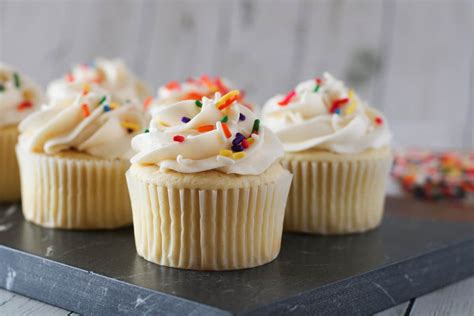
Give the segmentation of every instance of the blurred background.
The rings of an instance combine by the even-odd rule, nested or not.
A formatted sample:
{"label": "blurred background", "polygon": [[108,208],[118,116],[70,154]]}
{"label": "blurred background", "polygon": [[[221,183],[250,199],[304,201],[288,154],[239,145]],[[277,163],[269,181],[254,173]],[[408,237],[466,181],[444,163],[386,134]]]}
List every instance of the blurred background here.
{"label": "blurred background", "polygon": [[420,146],[432,148],[474,148],[474,40],[474,1],[453,0],[410,1],[406,0],[278,0],[201,0],[120,0],[46,0],[28,1],[0,0],[0,60],[25,72],[45,86],[49,81],[64,74],[73,63],[90,62],[97,56],[123,58],[134,72],[154,88],[171,80],[183,80],[192,75],[210,74],[228,77],[247,92],[249,99],[260,104],[275,93],[287,91],[302,79],[313,78],[327,70],[357,89],[360,95],[386,114],[395,136],[395,147]]}

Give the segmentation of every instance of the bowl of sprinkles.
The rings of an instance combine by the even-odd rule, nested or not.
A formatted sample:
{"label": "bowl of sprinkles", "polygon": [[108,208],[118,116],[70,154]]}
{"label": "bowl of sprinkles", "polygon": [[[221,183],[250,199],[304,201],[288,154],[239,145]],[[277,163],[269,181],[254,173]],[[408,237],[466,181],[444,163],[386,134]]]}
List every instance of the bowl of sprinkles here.
{"label": "bowl of sprinkles", "polygon": [[408,149],[396,153],[393,167],[391,173],[393,177],[405,192],[417,198],[428,200],[450,200],[465,201],[469,203],[474,203],[474,152],[450,150],[452,151],[439,151],[416,149]]}

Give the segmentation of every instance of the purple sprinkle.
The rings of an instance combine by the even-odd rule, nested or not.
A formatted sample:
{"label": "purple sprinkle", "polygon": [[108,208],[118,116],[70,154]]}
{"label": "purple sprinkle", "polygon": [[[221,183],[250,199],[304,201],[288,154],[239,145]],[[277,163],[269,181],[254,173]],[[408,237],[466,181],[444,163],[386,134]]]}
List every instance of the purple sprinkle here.
{"label": "purple sprinkle", "polygon": [[239,116],[239,121],[245,121],[246,117],[244,114],[240,113]]}
{"label": "purple sprinkle", "polygon": [[183,116],[181,119],[182,122],[184,123],[188,123],[191,119],[187,117]]}
{"label": "purple sprinkle", "polygon": [[244,150],[243,146],[241,145],[235,145],[231,147],[232,151],[235,152],[240,152]]}
{"label": "purple sprinkle", "polygon": [[237,133],[233,141],[232,142],[233,145],[239,145],[245,137],[243,134],[239,133]]}

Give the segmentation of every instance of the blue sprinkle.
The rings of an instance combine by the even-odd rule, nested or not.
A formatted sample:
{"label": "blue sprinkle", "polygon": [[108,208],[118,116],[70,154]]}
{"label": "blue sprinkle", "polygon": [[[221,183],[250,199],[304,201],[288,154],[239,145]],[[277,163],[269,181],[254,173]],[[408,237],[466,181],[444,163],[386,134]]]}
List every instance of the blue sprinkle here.
{"label": "blue sprinkle", "polygon": [[235,152],[240,152],[244,150],[243,146],[241,145],[235,145],[231,147],[232,151]]}
{"label": "blue sprinkle", "polygon": [[339,108],[338,108],[334,110],[334,113],[339,114],[341,113],[341,109]]}
{"label": "blue sprinkle", "polygon": [[246,117],[244,114],[240,113],[239,116],[239,121],[245,121]]}
{"label": "blue sprinkle", "polygon": [[182,122],[184,123],[188,123],[191,119],[187,117],[183,116],[181,119]]}
{"label": "blue sprinkle", "polygon": [[237,133],[233,141],[232,142],[233,145],[239,145],[243,140],[244,138],[245,140],[245,136],[240,133]]}
{"label": "blue sprinkle", "polygon": [[104,112],[107,112],[111,110],[111,109],[109,105],[105,105],[103,106]]}

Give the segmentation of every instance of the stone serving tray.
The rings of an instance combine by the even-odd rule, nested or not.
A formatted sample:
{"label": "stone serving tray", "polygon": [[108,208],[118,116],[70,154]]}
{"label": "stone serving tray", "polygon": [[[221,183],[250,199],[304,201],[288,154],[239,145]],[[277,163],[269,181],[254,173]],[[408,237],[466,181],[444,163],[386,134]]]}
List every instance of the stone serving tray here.
{"label": "stone serving tray", "polygon": [[170,314],[219,315],[242,314],[254,315],[303,314],[367,314],[383,310],[474,274],[474,208],[446,202],[437,203],[389,198],[386,206],[387,212],[381,228],[368,233],[345,236],[327,237],[285,233],[280,255],[275,261],[262,267],[232,272],[208,272],[188,271],[158,266],[144,260],[135,253],[132,228],[110,231],[70,231],[46,229],[25,222],[19,205],[0,205],[0,286],[41,301],[83,314]]}

